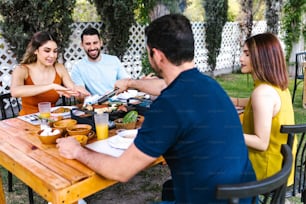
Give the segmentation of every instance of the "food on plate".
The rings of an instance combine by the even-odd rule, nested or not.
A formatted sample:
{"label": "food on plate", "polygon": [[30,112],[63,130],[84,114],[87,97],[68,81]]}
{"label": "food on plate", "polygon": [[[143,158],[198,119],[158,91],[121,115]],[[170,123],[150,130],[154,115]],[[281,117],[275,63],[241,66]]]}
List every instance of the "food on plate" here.
{"label": "food on plate", "polygon": [[50,112],[53,113],[63,113],[70,112],[70,109],[66,107],[61,107],[57,108]]}
{"label": "food on plate", "polygon": [[87,104],[83,107],[82,108],[83,110],[99,112],[106,112],[110,113],[116,111],[121,111],[126,112],[128,111],[126,106],[124,104],[116,102],[106,102],[108,103],[100,104]]}

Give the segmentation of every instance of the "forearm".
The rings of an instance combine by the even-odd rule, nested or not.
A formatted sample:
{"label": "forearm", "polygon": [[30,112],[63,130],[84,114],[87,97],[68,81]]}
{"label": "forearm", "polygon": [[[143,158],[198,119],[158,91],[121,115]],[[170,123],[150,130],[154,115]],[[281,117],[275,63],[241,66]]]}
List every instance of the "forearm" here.
{"label": "forearm", "polygon": [[101,175],[106,178],[117,181],[124,182],[128,181],[132,176],[132,175],[128,176],[127,171],[125,168],[120,168],[120,165],[119,158],[114,157],[104,154],[98,153],[82,147],[81,146],[79,150],[77,150],[77,154],[76,159],[90,168],[100,175]]}
{"label": "forearm", "polygon": [[268,147],[269,143],[270,142],[266,142],[260,139],[257,135],[245,134],[244,133],[244,137],[246,145],[251,148],[255,149],[259,151],[266,151]]}
{"label": "forearm", "polygon": [[14,97],[23,97],[34,96],[48,91],[53,89],[53,84],[48,84],[46,85],[24,85],[13,87],[11,87],[10,92],[11,90],[11,95]]}
{"label": "forearm", "polygon": [[167,86],[164,80],[162,79],[142,79],[136,80],[132,79],[128,81],[128,87],[130,88],[134,88],[140,91],[147,93],[151,95],[155,95],[156,96],[160,95],[161,91]]}

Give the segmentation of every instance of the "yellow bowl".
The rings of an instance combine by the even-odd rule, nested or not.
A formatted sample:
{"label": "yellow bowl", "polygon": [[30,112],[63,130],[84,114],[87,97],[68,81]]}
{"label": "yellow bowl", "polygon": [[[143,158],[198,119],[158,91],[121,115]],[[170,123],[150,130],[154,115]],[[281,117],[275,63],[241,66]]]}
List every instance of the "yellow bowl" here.
{"label": "yellow bowl", "polygon": [[63,119],[65,120],[60,120],[53,123],[53,127],[56,128],[62,129],[64,134],[66,132],[66,128],[74,125],[77,124],[77,121],[73,119]]}
{"label": "yellow bowl", "polygon": [[55,132],[53,131],[58,130],[59,132],[58,134],[52,135],[43,136],[43,134],[42,136],[43,130],[38,131],[38,136],[40,140],[43,144],[55,144],[57,139],[61,137],[62,137],[63,133],[63,130],[61,129],[56,128],[52,128],[52,132]]}
{"label": "yellow bowl", "polygon": [[74,136],[70,136],[68,137],[73,137],[82,145],[86,145],[88,140],[88,137],[85,135],[72,135]]}
{"label": "yellow bowl", "polygon": [[68,135],[88,135],[92,128],[92,126],[87,124],[75,124],[75,125],[67,127],[66,129],[68,133]]}

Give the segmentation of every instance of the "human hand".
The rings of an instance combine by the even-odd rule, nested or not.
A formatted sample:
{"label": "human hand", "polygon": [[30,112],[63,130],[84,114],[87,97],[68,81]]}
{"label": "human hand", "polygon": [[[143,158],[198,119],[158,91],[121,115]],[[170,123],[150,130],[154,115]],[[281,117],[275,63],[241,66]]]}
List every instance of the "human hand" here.
{"label": "human hand", "polygon": [[118,94],[121,93],[125,91],[129,88],[129,83],[130,79],[121,79],[116,81],[114,86],[119,89],[117,91],[116,93]]}
{"label": "human hand", "polygon": [[81,150],[82,147],[78,141],[73,137],[68,137],[66,138],[61,138],[56,140],[57,144],[56,147],[58,148],[60,155],[68,159],[76,159],[77,157],[78,151]]}
{"label": "human hand", "polygon": [[154,79],[159,78],[154,74],[156,73],[149,73],[149,74],[140,78],[141,79]]}
{"label": "human hand", "polygon": [[76,97],[80,99],[84,99],[86,96],[90,96],[91,95],[86,89],[84,86],[76,85],[74,87],[74,92],[75,90],[78,94]]}
{"label": "human hand", "polygon": [[54,84],[53,82],[52,87],[59,95],[63,95],[68,98],[70,98],[72,96],[77,96],[78,92],[75,91],[69,88],[67,88],[58,84]]}

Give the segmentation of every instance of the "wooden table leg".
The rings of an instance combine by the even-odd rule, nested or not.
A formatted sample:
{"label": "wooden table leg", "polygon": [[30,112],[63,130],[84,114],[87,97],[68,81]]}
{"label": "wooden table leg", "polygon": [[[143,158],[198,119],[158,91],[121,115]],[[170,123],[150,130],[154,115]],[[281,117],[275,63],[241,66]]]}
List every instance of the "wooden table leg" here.
{"label": "wooden table leg", "polygon": [[2,204],[6,204],[5,194],[3,188],[2,177],[0,172],[0,203]]}

